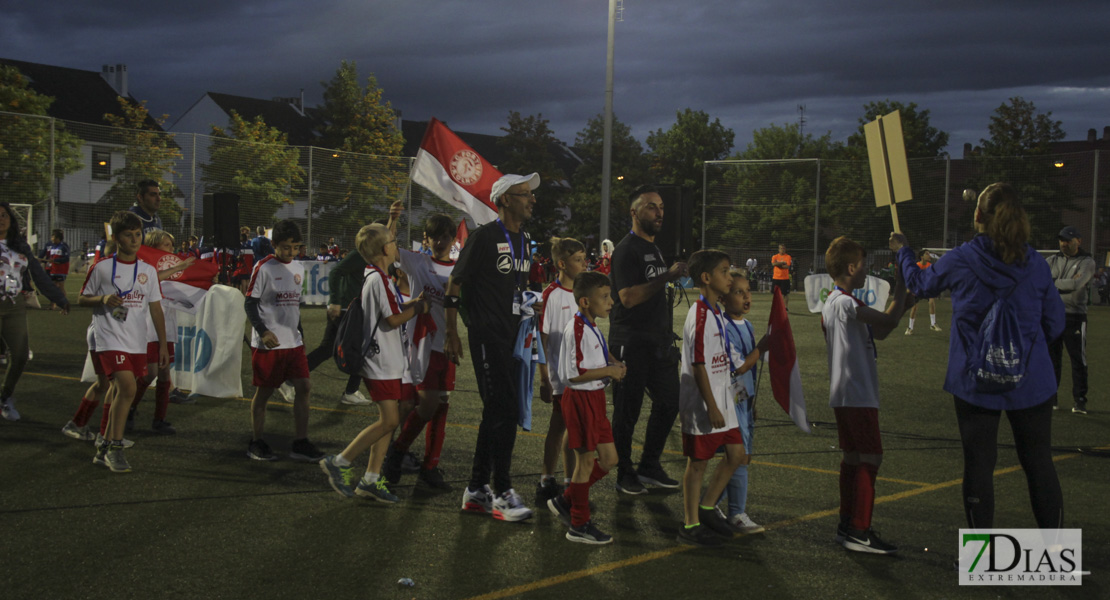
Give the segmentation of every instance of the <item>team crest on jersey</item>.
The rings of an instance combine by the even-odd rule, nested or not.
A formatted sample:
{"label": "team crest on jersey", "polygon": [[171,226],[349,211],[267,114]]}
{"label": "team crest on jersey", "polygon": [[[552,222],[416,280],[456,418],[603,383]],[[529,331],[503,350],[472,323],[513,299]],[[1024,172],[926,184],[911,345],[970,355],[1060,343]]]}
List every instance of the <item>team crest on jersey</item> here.
{"label": "team crest on jersey", "polygon": [[297,286],[301,284],[301,276],[298,274],[294,274],[293,278],[294,282]]}
{"label": "team crest on jersey", "polygon": [[502,253],[511,253],[511,249],[509,243],[497,243],[497,252]]}
{"label": "team crest on jersey", "polygon": [[144,285],[148,282],[148,277],[146,273],[141,273],[137,276],[137,280],[139,284]]}
{"label": "team crest on jersey", "polygon": [[512,270],[513,266],[512,257],[504,255],[499,255],[497,261],[497,270],[502,274],[509,274]]}

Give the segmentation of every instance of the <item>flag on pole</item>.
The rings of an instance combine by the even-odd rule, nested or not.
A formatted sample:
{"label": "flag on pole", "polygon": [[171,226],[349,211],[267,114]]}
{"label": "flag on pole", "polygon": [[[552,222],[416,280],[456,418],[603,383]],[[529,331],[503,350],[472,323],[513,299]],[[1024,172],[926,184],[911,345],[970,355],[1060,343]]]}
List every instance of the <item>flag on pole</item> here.
{"label": "flag on pole", "polygon": [[767,355],[772,391],[774,398],[800,429],[807,433],[811,433],[810,425],[807,417],[800,375],[799,364],[788,316],[780,289],[775,287],[769,322],[769,346]]}
{"label": "flag on pole", "polygon": [[467,223],[465,219],[461,219],[456,231],[455,242],[451,250],[451,259],[456,260],[461,251],[464,246],[469,234]]}
{"label": "flag on pole", "polygon": [[[176,309],[191,313],[195,313],[201,299],[213,284],[212,280],[218,272],[218,266],[215,262],[198,260],[185,269],[174,274],[168,279],[161,282],[161,291],[164,299]],[[163,271],[183,262],[178,255],[143,245],[137,253],[138,259],[151,265],[158,271]]]}
{"label": "flag on pole", "polygon": [[502,174],[438,120],[431,118],[412,169],[411,179],[450,204],[465,211],[480,225],[493,221],[497,216],[497,207],[489,200],[493,184]]}

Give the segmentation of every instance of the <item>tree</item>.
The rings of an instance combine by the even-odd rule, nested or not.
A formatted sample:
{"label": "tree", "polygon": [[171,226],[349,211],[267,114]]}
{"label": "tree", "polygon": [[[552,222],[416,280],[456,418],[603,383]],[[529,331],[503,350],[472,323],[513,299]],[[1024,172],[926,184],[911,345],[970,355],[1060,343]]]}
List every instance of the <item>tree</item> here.
{"label": "tree", "polygon": [[509,111],[507,126],[500,129],[507,133],[496,142],[505,153],[506,159],[496,167],[503,173],[526,174],[536,172],[541,176],[541,187],[535,191],[537,197],[532,217],[525,225],[526,230],[537,243],[544,244],[554,235],[563,235],[565,215],[566,177],[552,150],[561,144],[549,127],[549,121],[540,114],[525,117],[516,111]]}
{"label": "tree", "polygon": [[691,204],[693,229],[695,238],[700,238],[703,170],[705,161],[724,159],[733,147],[735,136],[733,131],[723,126],[718,119],[709,120],[709,115],[703,111],[696,111],[688,108],[676,113],[676,122],[666,131],[660,129],[646,137],[651,159],[651,171],[658,183],[684,186],[686,195],[694,200]]}
{"label": "tree", "polygon": [[81,169],[80,149],[82,142],[78,137],[66,131],[63,122],[54,121],[54,172],[51,174],[51,118],[44,118],[54,99],[37,93],[29,87],[27,79],[14,67],[0,65],[0,107],[3,111],[24,114],[29,116],[0,115],[0,199],[16,203],[43,204],[50,199],[51,180],[77,171]]}
{"label": "tree", "polygon": [[175,144],[173,135],[162,132],[161,127],[169,117],[165,114],[156,119],[151,117],[144,101],[135,103],[126,98],[118,97],[121,115],[108,113],[103,116],[108,124],[119,129],[118,134],[124,149],[124,166],[113,171],[112,176],[115,182],[106,195],[110,211],[124,210],[133,204],[136,198],[138,182],[147,179],[159,181],[162,193],[162,202],[158,212],[166,227],[179,225],[183,209],[176,199],[183,195],[171,179],[180,175],[174,168],[176,161],[182,158],[180,148]]}
{"label": "tree", "polygon": [[212,134],[214,139],[210,149],[210,161],[202,167],[207,191],[226,191],[240,195],[240,221],[252,223],[271,223],[276,212],[283,203],[292,203],[293,192],[304,183],[304,170],[298,165],[299,149],[287,145],[287,136],[278,129],[268,126],[260,115],[252,121],[246,121],[234,109],[230,115],[230,124],[228,128],[213,126]]}
{"label": "tree", "polygon": [[990,118],[988,128],[991,138],[981,140],[982,153],[987,156],[1005,156],[1044,155],[1050,153],[1051,143],[1065,139],[1065,134],[1061,127],[1062,123],[1051,119],[1051,112],[1038,115],[1033,101],[1027,101],[1020,97],[1011,97],[1008,103],[1001,104]]}
{"label": "tree", "polygon": [[[600,209],[602,165],[604,136],[604,116],[600,114],[588,120],[585,128],[576,135],[574,149],[583,162],[572,175],[572,189],[567,198],[567,204],[573,218],[564,226],[566,235],[582,240],[599,232],[598,216]],[[639,185],[649,182],[651,178],[648,159],[640,142],[633,137],[629,126],[621,122],[614,117],[612,128],[612,159],[610,189],[610,213],[609,224],[610,236],[620,237],[630,226],[628,195]]]}
{"label": "tree", "polygon": [[949,134],[930,125],[930,109],[918,110],[918,106],[915,102],[906,103],[888,100],[869,102],[863,106],[864,114],[859,119],[859,128],[846,140],[850,158],[867,160],[867,152],[864,126],[879,117],[898,110],[900,117],[907,158],[933,158],[946,155],[945,148],[948,144]]}

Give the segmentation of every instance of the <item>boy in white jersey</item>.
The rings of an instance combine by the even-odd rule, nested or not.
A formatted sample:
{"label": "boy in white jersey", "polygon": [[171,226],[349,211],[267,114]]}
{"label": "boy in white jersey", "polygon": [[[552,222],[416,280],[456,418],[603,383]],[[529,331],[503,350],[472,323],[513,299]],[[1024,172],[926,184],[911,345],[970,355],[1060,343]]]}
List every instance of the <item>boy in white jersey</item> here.
{"label": "boy in white jersey", "polygon": [[299,226],[291,220],[283,220],[274,225],[272,236],[274,254],[262,258],[256,264],[249,283],[244,307],[252,327],[251,339],[253,383],[256,389],[251,405],[252,421],[252,437],[248,447],[247,457],[255,460],[272,461],[278,459],[263,438],[266,405],[275,390],[288,381],[294,389],[293,411],[295,432],[289,455],[294,460],[318,462],[324,455],[307,438],[311,386],[301,327],[299,307],[304,275],[304,264],[293,259],[303,243]]}
{"label": "boy in white jersey", "polygon": [[107,466],[114,472],[129,472],[131,468],[123,454],[123,435],[127,414],[136,390],[136,380],[146,375],[147,367],[146,344],[146,320],[152,320],[158,337],[158,368],[169,366],[169,358],[159,284],[155,268],[137,260],[137,253],[142,241],[142,223],[134,213],[120,211],[113,215],[110,225],[117,253],[110,259],[100,261],[89,270],[78,301],[81,306],[94,307],[93,320],[96,353],[93,358],[100,363],[103,374],[112,381],[105,402],[110,403],[109,420],[103,440],[97,447],[93,462]]}
{"label": "boy in white jersey", "polygon": [[[717,512],[713,505],[721,495],[744,454],[743,441],[733,403],[735,394],[730,375],[736,368],[725,328],[725,317],[717,302],[728,293],[731,285],[729,255],[717,250],[701,250],[692,255],[688,264],[689,274],[701,291],[701,297],[688,313],[683,332],[679,401],[684,453],[688,459],[682,485],[683,489],[685,522],[677,537],[679,543],[700,546],[719,546],[737,530]],[[708,462],[723,444],[726,454],[718,465],[703,496],[702,491],[703,478]]]}
{"label": "boy in white jersey", "polygon": [[586,257],[584,244],[572,238],[552,238],[550,242],[552,258],[558,271],[557,277],[543,292],[543,316],[540,322],[540,334],[548,364],[539,363],[540,399],[552,405],[552,414],[545,440],[541,479],[537,487],[537,504],[543,504],[563,493],[564,487],[557,482],[554,475],[560,452],[564,460],[564,484],[569,484],[575,469],[575,454],[566,443],[566,428],[562,413],[561,400],[566,384],[560,377],[559,358],[564,329],[573,318],[577,308],[574,292],[575,277],[586,270]]}
{"label": "boy in white jersey", "polygon": [[[444,355],[445,317],[443,302],[447,282],[455,264],[450,255],[456,236],[456,224],[445,214],[437,213],[429,216],[425,221],[423,245],[431,251],[431,255],[403,249],[397,250],[402,270],[407,273],[411,294],[422,293],[430,304],[430,316],[419,318],[408,326],[410,368],[405,374],[415,388],[416,406],[408,414],[397,438],[392,444],[381,473],[391,485],[400,480],[403,457],[421,431],[426,429],[424,458],[416,482],[436,491],[449,491],[453,488],[444,480],[443,472],[438,466],[444,440],[449,394],[454,390],[456,365]],[[396,226],[396,218],[390,224]],[[428,326],[428,318],[434,329]]]}
{"label": "boy in white jersey", "polygon": [[610,422],[607,417],[605,388],[610,380],[622,380],[626,373],[626,366],[610,355],[605,340],[597,326],[597,320],[608,316],[613,304],[609,279],[597,271],[580,273],[575,279],[573,287],[578,311],[565,325],[559,348],[558,379],[565,384],[561,407],[567,432],[567,444],[576,453],[574,472],[565,492],[547,500],[548,509],[569,527],[566,537],[570,541],[589,544],[608,544],[613,538],[596,527],[590,517],[589,488],[616,466],[618,460]]}
{"label": "boy in white jersey", "polygon": [[364,338],[370,345],[361,373],[371,398],[379,406],[379,420],[361,431],[340,454],[325,457],[319,464],[336,492],[347,497],[358,495],[386,502],[396,502],[398,498],[389,491],[386,480],[368,469],[355,490],[351,489],[351,461],[383,439],[388,439],[399,423],[399,402],[403,399],[402,378],[408,361],[402,326],[418,315],[429,312],[430,304],[421,292],[408,302],[402,303],[386,274],[387,268],[397,260],[397,240],[385,225],[371,224],[362,228],[356,236],[356,246],[372,272],[366,276],[361,292]]}
{"label": "boy in white jersey", "polygon": [[875,339],[884,339],[898,325],[905,306],[906,290],[901,274],[897,276],[893,302],[884,313],[868,307],[852,295],[853,290],[862,288],[866,283],[865,251],[860,244],[842,236],[833,240],[826,252],[826,267],[836,286],[826,299],[822,313],[822,325],[827,343],[830,380],[830,405],[834,411],[843,458],[840,467],[840,519],[835,539],[849,550],[869,553],[890,554],[896,551],[896,547],[880,539],[871,528],[875,481],[882,458],[882,448],[878,420],[879,403]]}

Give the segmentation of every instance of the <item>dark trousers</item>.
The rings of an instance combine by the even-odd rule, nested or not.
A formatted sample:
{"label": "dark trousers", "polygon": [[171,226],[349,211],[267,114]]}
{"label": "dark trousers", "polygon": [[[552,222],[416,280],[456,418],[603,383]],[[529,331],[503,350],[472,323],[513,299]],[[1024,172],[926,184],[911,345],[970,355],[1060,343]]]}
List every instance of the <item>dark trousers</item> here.
{"label": "dark trousers", "polygon": [[473,363],[479,392],[483,405],[482,417],[478,432],[469,487],[476,490],[490,482],[492,472],[492,490],[500,495],[512,488],[510,472],[517,431],[519,408],[518,400],[517,361],[512,354],[512,342],[494,344],[469,341],[470,358]]}
{"label": "dark trousers", "polygon": [[[1088,371],[1085,351],[1086,339],[1087,316],[1083,314],[1067,314],[1063,334],[1056,340],[1048,345],[1058,387],[1061,382],[1063,349],[1066,347],[1071,363],[1073,390],[1073,399],[1086,401],[1088,389]],[[1057,404],[1057,397],[1054,393],[1052,403]]]}
{"label": "dark trousers", "polygon": [[[339,324],[341,317],[336,319],[327,319],[326,326],[323,337],[318,347],[307,354],[307,360],[309,371],[315,370],[321,364],[332,357]],[[347,385],[345,391],[346,394],[351,394],[357,391],[361,383],[361,378],[358,374],[349,376]]]}
{"label": "dark trousers", "polygon": [[639,465],[646,467],[658,467],[662,453],[679,411],[679,381],[676,362],[665,354],[665,348],[656,343],[646,342],[621,342],[611,341],[610,351],[628,367],[624,380],[613,383],[613,398],[614,408],[612,425],[615,445],[618,456],[618,474],[633,470],[632,453],[632,437],[641,412],[645,390],[650,394],[652,405],[646,428],[645,439]]}
{"label": "dark trousers", "polygon": [[[1010,424],[1018,457],[1027,479],[1027,484],[1035,518],[1039,528],[1062,528],[1063,501],[1061,488],[1051,455],[1051,401],[1045,401],[1039,405],[1025,409],[1005,411]],[[981,408],[955,397],[955,406],[964,455],[963,497],[965,514],[969,528],[993,528],[994,504],[993,476],[997,458],[997,436],[1001,411]]]}

